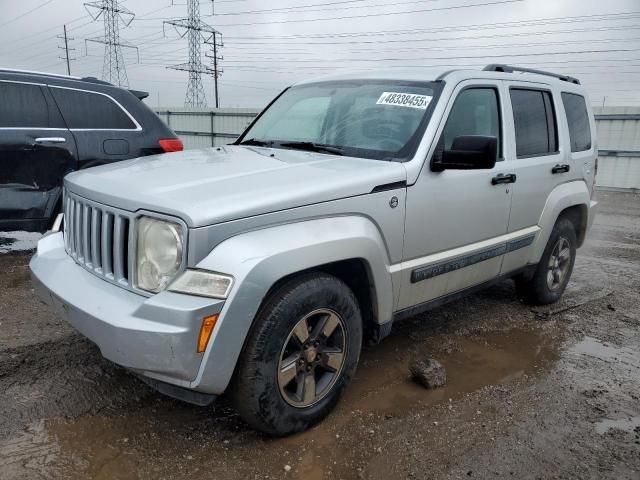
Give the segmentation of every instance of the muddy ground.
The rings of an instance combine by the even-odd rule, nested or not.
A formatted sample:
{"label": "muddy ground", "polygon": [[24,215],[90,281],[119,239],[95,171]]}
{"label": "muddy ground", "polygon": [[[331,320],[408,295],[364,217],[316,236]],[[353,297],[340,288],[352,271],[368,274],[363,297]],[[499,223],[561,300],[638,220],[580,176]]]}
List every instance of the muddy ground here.
{"label": "muddy ground", "polygon": [[[300,478],[389,479],[393,478],[640,479],[640,195],[600,192],[601,210],[586,245],[580,250],[573,276],[562,303],[536,310],[517,301],[510,281],[396,326],[380,346],[365,349],[355,380],[337,410],[323,423],[305,433],[284,439],[265,439],[239,421],[223,399],[208,408],[195,407],[159,395],[126,372],[102,359],[98,350],[34,298],[28,274],[28,253],[0,254],[0,479],[66,478],[141,479],[179,478],[228,479]],[[412,358],[436,357],[447,367],[449,384],[442,389],[427,391],[408,380],[408,366]]]}

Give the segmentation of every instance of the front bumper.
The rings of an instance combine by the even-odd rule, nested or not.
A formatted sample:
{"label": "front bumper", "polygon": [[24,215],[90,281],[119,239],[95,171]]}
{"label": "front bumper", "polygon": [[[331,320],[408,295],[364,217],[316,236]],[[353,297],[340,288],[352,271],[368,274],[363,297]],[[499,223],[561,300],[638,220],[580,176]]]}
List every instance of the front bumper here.
{"label": "front bumper", "polygon": [[78,265],[65,253],[62,234],[56,233],[45,237],[38,243],[38,251],[31,261],[30,268],[35,289],[40,298],[55,309],[73,325],[78,331],[96,344],[104,357],[143,376],[186,388],[197,389],[193,382],[196,378],[201,366],[203,355],[196,352],[197,340],[203,317],[220,313],[225,301],[181,294],[165,291],[151,297],[145,297],[104,281]]}

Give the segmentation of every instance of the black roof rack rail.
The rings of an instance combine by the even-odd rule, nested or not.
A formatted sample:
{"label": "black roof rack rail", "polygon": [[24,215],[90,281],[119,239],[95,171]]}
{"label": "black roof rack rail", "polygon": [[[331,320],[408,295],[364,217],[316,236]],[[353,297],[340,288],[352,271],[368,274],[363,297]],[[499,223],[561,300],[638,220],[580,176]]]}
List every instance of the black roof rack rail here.
{"label": "black roof rack rail", "polygon": [[486,71],[502,72],[507,73],[519,72],[532,73],[542,75],[549,76],[565,81],[576,84],[580,84],[580,82],[577,78],[566,75],[557,74],[550,72],[540,70],[521,67],[507,65],[501,64],[491,64],[486,66],[483,70]]}

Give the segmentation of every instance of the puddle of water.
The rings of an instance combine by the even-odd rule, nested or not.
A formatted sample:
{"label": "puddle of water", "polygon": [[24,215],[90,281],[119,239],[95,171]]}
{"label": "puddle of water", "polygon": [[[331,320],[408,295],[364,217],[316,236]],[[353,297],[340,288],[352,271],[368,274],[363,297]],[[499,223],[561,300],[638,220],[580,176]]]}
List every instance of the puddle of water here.
{"label": "puddle of water", "polygon": [[[343,408],[356,408],[363,411],[387,414],[400,414],[418,406],[429,406],[474,391],[487,385],[501,384],[535,370],[558,358],[558,342],[545,340],[536,333],[516,330],[505,333],[494,334],[476,339],[461,337],[456,340],[456,352],[443,355],[434,353],[426,346],[418,345],[406,336],[395,337],[393,343],[380,351],[374,349],[366,354],[363,359],[364,368],[360,368],[355,380],[347,391]],[[408,379],[408,366],[412,360],[426,358],[432,356],[438,358],[447,370],[447,384],[442,388],[428,391]]]}
{"label": "puddle of water", "polygon": [[596,423],[595,426],[596,431],[601,435],[607,433],[609,430],[614,429],[621,430],[627,432],[631,432],[635,430],[640,429],[640,416],[636,417],[632,417],[625,419],[614,420],[608,419],[604,419]]}
{"label": "puddle of water", "polygon": [[631,348],[625,347],[620,347],[609,343],[605,343],[598,339],[589,336],[585,336],[582,341],[571,348],[568,353],[593,357],[608,362],[618,362],[635,369],[640,369],[640,359],[636,351]]}
{"label": "puddle of water", "polygon": [[[284,439],[265,439],[250,431],[231,414],[194,407],[162,398],[136,409],[82,417],[74,420],[54,420],[47,422],[47,429],[58,449],[57,466],[68,476],[114,479],[157,478],[159,473],[171,476],[170,471],[182,476],[196,474],[201,469],[213,478],[247,478],[260,461],[265,472],[282,472],[285,464],[292,463],[296,468],[289,473],[290,478],[320,479],[336,469],[334,462],[338,459],[342,465],[353,465],[356,453],[349,448],[340,448],[340,456],[335,458],[321,453],[335,451],[336,444],[353,435],[354,413],[401,416],[456,398],[485,386],[499,384],[543,368],[558,358],[559,340],[551,340],[537,333],[517,330],[501,333],[493,333],[473,338],[455,337],[455,352],[435,355],[443,336],[429,336],[418,340],[409,338],[406,328],[377,346],[364,352],[357,374],[335,412],[319,425],[306,432]],[[415,358],[437,357],[447,369],[448,383],[444,388],[427,390],[409,380],[408,365]]]}

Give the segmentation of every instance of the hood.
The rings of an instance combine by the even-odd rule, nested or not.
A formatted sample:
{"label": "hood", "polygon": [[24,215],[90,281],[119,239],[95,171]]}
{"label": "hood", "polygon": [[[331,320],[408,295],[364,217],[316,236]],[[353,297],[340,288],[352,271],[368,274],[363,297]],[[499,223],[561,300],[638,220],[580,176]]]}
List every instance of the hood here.
{"label": "hood", "polygon": [[304,151],[242,146],[225,147],[186,151],[140,158],[73,172],[65,178],[65,186],[74,193],[100,203],[131,211],[148,210],[181,217],[191,228],[322,202],[370,193],[375,186],[406,181],[406,172],[402,163],[338,156]]}

